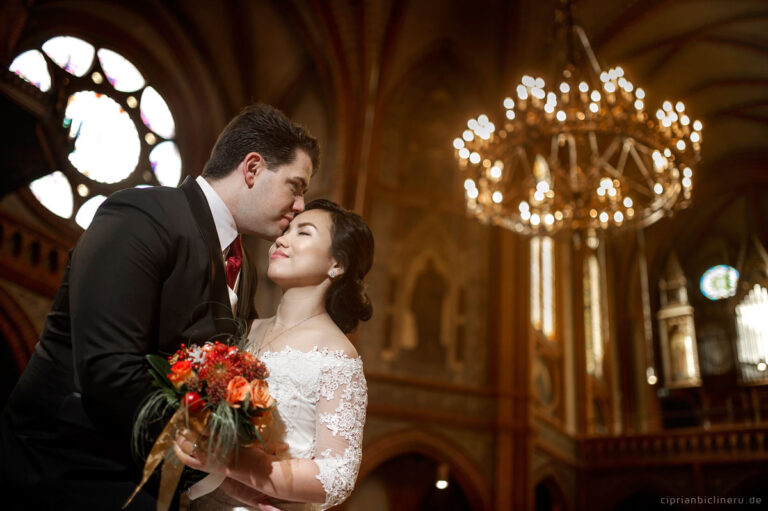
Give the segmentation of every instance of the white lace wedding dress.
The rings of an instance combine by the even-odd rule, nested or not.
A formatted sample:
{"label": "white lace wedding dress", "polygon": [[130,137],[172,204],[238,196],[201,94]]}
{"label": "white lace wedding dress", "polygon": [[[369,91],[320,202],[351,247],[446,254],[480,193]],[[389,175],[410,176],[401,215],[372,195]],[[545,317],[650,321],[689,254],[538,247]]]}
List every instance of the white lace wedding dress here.
{"label": "white lace wedding dress", "polygon": [[[348,358],[342,351],[319,350],[316,346],[311,352],[302,352],[287,346],[278,352],[268,351],[258,356],[270,371],[268,379],[270,392],[277,401],[277,410],[270,430],[271,440],[284,441],[289,447],[287,457],[313,459],[317,467],[317,479],[321,482],[326,494],[325,503],[310,504],[281,502],[274,505],[284,510],[303,510],[326,509],[344,501],[353,490],[361,460],[363,427],[365,421],[367,401],[367,388],[361,358]],[[219,490],[192,501],[191,510],[196,511],[244,510],[248,508]]]}

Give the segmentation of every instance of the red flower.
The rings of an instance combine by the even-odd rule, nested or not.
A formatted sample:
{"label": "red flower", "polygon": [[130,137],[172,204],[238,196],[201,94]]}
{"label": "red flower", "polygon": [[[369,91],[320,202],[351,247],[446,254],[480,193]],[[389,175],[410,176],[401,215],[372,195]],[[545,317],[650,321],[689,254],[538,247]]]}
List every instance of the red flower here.
{"label": "red flower", "polygon": [[183,360],[175,363],[171,366],[171,373],[166,374],[168,378],[172,383],[178,389],[184,384],[193,380],[194,374],[191,361],[187,360]]}

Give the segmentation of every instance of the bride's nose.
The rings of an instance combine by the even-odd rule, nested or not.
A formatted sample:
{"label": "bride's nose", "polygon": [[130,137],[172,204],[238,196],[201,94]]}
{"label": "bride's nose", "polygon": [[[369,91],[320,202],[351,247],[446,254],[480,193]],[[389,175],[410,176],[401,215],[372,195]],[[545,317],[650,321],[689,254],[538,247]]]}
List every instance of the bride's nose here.
{"label": "bride's nose", "polygon": [[277,248],[285,248],[287,245],[285,234],[283,234],[276,239],[274,243],[276,249]]}

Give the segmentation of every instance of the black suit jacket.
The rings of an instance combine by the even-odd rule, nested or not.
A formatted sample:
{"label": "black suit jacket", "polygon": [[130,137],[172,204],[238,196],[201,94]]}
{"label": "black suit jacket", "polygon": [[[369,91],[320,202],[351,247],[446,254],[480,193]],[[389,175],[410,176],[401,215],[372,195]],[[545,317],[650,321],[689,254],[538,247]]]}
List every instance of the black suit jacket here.
{"label": "black suit jacket", "polygon": [[[131,429],[138,406],[153,389],[144,355],[150,353],[171,354],[183,343],[196,343],[234,333],[253,317],[253,279],[244,260],[235,320],[229,303],[223,261],[213,218],[200,187],[189,177],[179,188],[128,189],[115,193],[105,201],[71,253],[70,261],[35,352],[7,403],[0,422],[0,486],[0,499],[12,495],[21,501],[18,509],[119,509],[135,487],[141,470],[130,454]],[[155,509],[152,486],[135,500],[135,509]]]}

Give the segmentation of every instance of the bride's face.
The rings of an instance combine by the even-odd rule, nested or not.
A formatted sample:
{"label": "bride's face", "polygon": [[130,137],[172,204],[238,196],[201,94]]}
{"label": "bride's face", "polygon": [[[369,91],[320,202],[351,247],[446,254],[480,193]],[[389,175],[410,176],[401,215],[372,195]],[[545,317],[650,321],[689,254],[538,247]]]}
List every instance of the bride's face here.
{"label": "bride's face", "polygon": [[284,232],[270,247],[269,256],[268,277],[283,289],[294,287],[315,286],[320,284],[329,278],[330,271],[335,268],[338,274],[339,269],[331,255],[331,236],[332,220],[329,212],[318,209],[303,212],[295,217]]}

